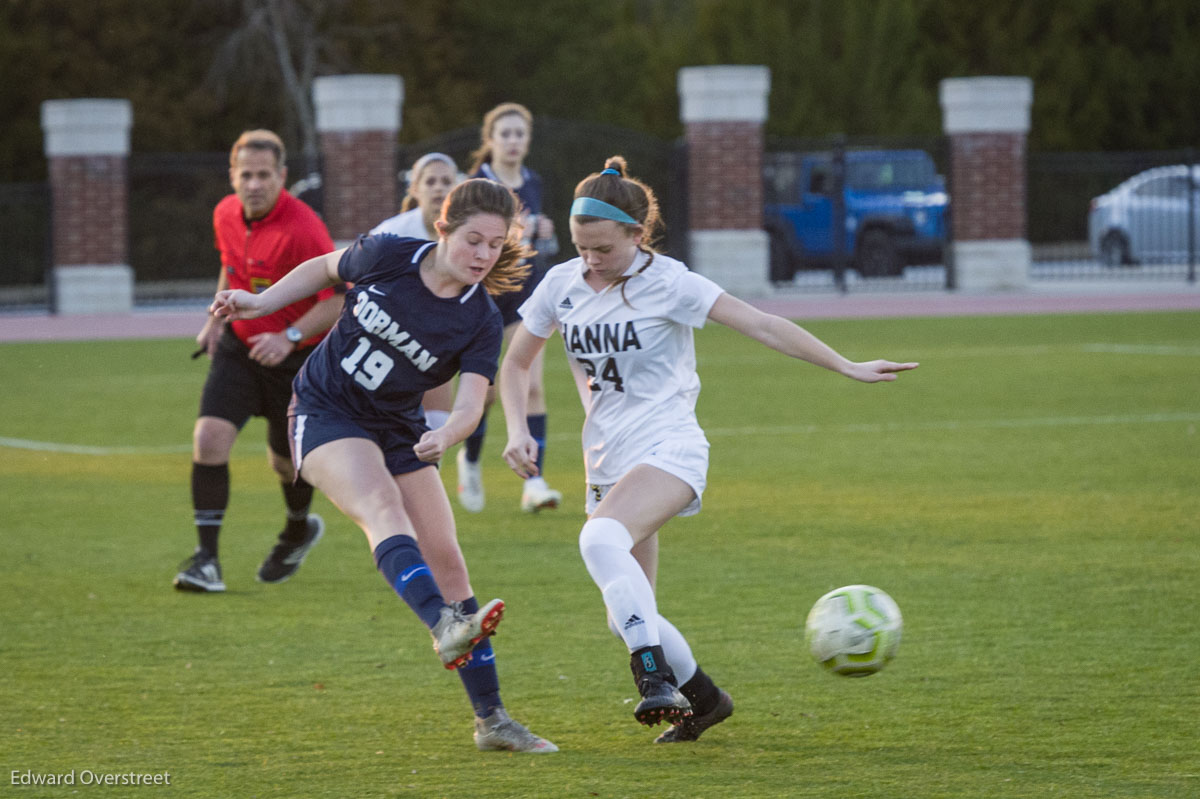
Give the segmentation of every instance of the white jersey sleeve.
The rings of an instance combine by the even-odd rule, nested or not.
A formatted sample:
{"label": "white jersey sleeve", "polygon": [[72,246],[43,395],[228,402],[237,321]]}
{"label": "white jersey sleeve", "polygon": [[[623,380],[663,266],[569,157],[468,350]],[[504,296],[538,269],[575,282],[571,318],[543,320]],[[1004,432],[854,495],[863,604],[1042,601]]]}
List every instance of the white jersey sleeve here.
{"label": "white jersey sleeve", "polygon": [[369,231],[369,235],[388,234],[403,237],[408,237],[429,240],[429,235],[425,228],[421,210],[417,207],[391,217],[381,222]]}
{"label": "white jersey sleeve", "polygon": [[550,268],[535,288],[531,295],[517,310],[527,331],[540,338],[548,338],[560,327],[559,310],[571,287],[573,280],[580,272],[579,258]]}
{"label": "white jersey sleeve", "polygon": [[674,295],[675,303],[664,315],[672,321],[695,328],[702,328],[713,305],[723,292],[722,288],[710,279],[691,271],[680,274]]}

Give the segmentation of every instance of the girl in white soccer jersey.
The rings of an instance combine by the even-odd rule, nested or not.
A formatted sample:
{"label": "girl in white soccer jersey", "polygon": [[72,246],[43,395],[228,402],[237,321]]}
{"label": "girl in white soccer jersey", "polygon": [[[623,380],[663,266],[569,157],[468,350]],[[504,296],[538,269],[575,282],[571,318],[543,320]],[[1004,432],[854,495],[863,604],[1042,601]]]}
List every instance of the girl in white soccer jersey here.
{"label": "girl in white soccer jersey", "polygon": [[458,171],[454,160],[443,152],[429,152],[417,159],[413,164],[408,175],[408,186],[399,213],[381,222],[369,231],[371,235],[384,234],[430,240],[437,240],[438,234],[435,226],[446,196],[458,181]]}
{"label": "girl in white soccer jersey", "polygon": [[690,741],[733,714],[733,700],[700,669],[684,636],[657,611],[654,587],[658,557],[658,531],[670,518],[698,513],[706,482],[708,443],[693,412],[701,383],[696,373],[692,331],[711,318],[771,348],[864,382],[890,381],[918,364],[885,361],[851,362],[791,321],[760,311],[724,292],[719,286],[648,246],[661,220],[653,192],[641,182],[627,177],[625,160],[618,156],[577,185],[570,217],[571,236],[580,257],[552,268],[520,310],[523,318],[501,367],[500,387],[509,433],[504,459],[522,477],[536,472],[536,445],[526,430],[524,401],[529,368],[551,334],[558,329],[575,364],[586,415],[583,432],[589,518],[580,534],[581,555],[606,604],[610,627],[626,643],[641,700],[633,712],[639,722],[651,726],[665,720],[673,725],[656,742]]}
{"label": "girl in white soccer jersey", "polygon": [[[297,475],[318,488],[365,532],[377,567],[392,588],[431,631],[435,650],[446,668],[456,668],[475,711],[475,740],[479,749],[553,753],[557,748],[510,718],[501,703],[494,653],[488,640],[503,614],[504,602],[495,599],[480,607],[471,588],[466,564],[457,541],[453,514],[436,466],[446,449],[464,439],[477,425],[498,360],[503,333],[499,311],[489,295],[517,289],[527,269],[519,263],[529,252],[520,244],[516,197],[506,188],[488,180],[470,180],[451,190],[443,206],[436,242],[387,235],[359,237],[350,247],[305,261],[261,294],[238,290],[218,292],[210,309],[217,318],[242,319],[264,315],[331,284],[353,283],[336,326],[314,350],[294,380],[289,414],[290,440]],[[454,409],[444,426],[429,431],[419,405],[424,392],[451,379],[461,374]]]}

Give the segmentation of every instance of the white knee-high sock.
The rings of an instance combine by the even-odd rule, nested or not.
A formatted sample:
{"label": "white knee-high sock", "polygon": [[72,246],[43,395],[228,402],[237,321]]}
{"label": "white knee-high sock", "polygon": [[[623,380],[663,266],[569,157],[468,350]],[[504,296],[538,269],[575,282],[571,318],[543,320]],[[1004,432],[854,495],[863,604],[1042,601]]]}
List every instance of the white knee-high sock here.
{"label": "white knee-high sock", "polygon": [[[689,645],[684,637],[672,623],[660,614],[656,620],[662,648],[667,661],[676,677],[679,685],[683,685],[694,676],[698,666]],[[622,638],[621,631],[611,615],[607,619],[609,628],[616,637]]]}
{"label": "white knee-high sock", "polygon": [[630,652],[646,647],[659,645],[658,616],[653,590],[640,565],[631,553],[633,539],[623,524],[611,518],[594,518],[585,523],[580,533],[580,552],[590,575],[601,591],[610,617],[616,620],[620,635]]}
{"label": "white knee-high sock", "polygon": [[690,680],[697,670],[697,663],[687,641],[674,625],[663,616],[659,615],[657,621],[657,625],[664,654],[676,678],[678,685],[682,686]]}

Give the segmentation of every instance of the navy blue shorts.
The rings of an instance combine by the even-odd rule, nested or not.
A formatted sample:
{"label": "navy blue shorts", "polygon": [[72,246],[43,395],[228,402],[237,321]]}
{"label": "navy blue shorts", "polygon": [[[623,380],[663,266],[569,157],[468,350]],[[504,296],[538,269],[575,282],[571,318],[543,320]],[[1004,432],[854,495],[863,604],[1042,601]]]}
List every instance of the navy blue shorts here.
{"label": "navy blue shorts", "polygon": [[323,444],[346,438],[363,438],[375,443],[383,453],[385,462],[390,474],[398,475],[416,471],[422,468],[436,465],[419,460],[412,448],[428,428],[421,422],[397,422],[384,429],[369,429],[352,420],[336,414],[293,414],[289,418],[289,434],[291,447],[292,461],[298,474],[304,457]]}

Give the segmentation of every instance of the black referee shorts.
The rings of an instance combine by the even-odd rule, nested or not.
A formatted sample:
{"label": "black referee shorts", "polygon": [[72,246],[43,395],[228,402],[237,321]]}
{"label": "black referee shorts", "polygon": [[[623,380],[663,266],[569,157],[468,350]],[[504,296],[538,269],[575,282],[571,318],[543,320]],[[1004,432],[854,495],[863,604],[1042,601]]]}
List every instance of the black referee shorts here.
{"label": "black referee shorts", "polygon": [[292,394],[292,381],[311,351],[311,347],[295,351],[276,367],[265,366],[249,358],[249,348],[226,326],[218,343],[201,396],[199,415],[225,419],[241,430],[251,416],[265,417],[268,427],[268,444],[273,452],[283,458],[290,458],[287,410]]}

